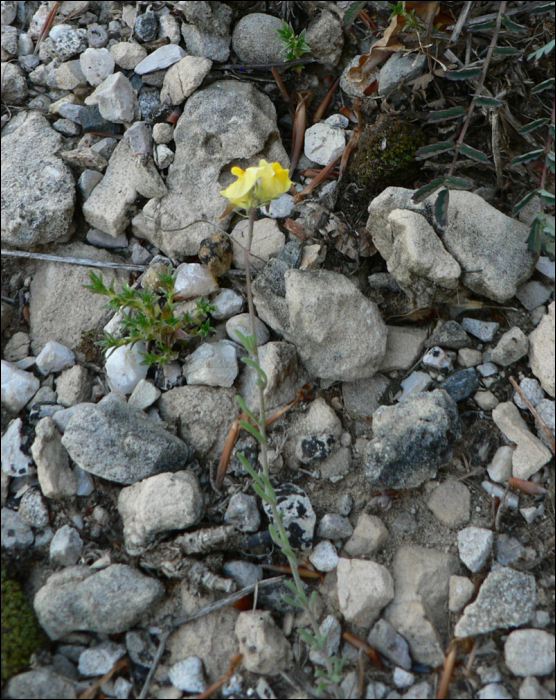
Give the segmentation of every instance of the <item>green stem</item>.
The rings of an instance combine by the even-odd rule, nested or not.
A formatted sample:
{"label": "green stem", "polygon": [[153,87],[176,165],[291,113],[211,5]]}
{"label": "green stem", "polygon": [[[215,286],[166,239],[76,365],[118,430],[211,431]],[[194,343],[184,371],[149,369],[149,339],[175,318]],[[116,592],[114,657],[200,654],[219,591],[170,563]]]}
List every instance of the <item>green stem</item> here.
{"label": "green stem", "polygon": [[[251,331],[254,341],[252,356],[255,361],[259,364],[258,348],[255,323],[255,315],[252,292],[250,262],[250,252],[252,243],[254,226],[256,211],[254,206],[251,206],[249,212],[248,239],[244,252],[244,256],[246,276],[246,288]],[[265,388],[260,382],[257,382],[259,391],[259,417],[258,426],[264,441],[261,445],[261,460],[264,474],[269,478],[269,470],[266,440],[267,436],[266,431],[266,417],[264,392]]]}
{"label": "green stem", "polygon": [[[333,678],[334,670],[332,662],[326,651],[326,640],[321,633],[316,617],[306,596],[298,569],[298,561],[294,553],[290,551],[286,555],[299,596],[302,601],[318,645],[324,652],[323,656],[329,677]],[[248,237],[244,253],[246,280],[246,287],[251,333],[253,340],[252,350],[251,354],[255,362],[260,365],[256,338],[255,315],[252,292],[250,262],[249,258],[252,242],[256,210],[252,205],[249,211]],[[258,428],[264,440],[261,444],[261,460],[264,475],[269,477],[269,470],[266,440],[266,420],[264,386],[258,382],[260,404],[258,422]],[[269,499],[270,509],[281,541],[289,544],[289,539],[278,509],[276,495],[273,489]],[[329,686],[337,699],[343,697],[341,690],[335,682],[331,682]],[[281,548],[280,541],[275,543]]]}

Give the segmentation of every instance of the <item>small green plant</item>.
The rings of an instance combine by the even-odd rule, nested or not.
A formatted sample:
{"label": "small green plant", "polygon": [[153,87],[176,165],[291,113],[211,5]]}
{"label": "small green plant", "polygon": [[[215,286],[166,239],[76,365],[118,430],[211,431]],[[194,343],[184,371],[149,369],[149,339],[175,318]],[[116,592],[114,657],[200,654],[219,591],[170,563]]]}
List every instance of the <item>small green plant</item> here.
{"label": "small green plant", "polygon": [[303,54],[312,51],[305,39],[306,31],[304,28],[299,35],[296,35],[295,31],[291,23],[287,24],[285,20],[282,20],[282,28],[277,30],[285,57],[287,61],[294,60],[300,58]]}
{"label": "small green plant", "polygon": [[83,286],[92,292],[106,296],[110,299],[104,306],[124,313],[120,323],[124,336],[117,337],[105,331],[103,339],[97,344],[107,349],[134,344],[141,341],[147,345],[147,352],[141,352],[143,363],[149,365],[158,364],[163,365],[176,358],[181,344],[196,336],[207,337],[211,331],[209,315],[214,311],[214,306],[203,297],[196,301],[196,313],[176,315],[176,302],[180,300],[175,288],[176,277],[169,266],[166,273],[157,272],[159,279],[158,290],[159,294],[149,289],[140,291],[124,284],[118,293],[114,288],[114,279],[108,287],[100,276],[89,270],[91,284]]}
{"label": "small green plant", "polygon": [[256,210],[260,205],[289,190],[292,184],[288,176],[288,171],[277,163],[270,164],[261,159],[258,167],[247,168],[244,172],[239,166],[231,169],[238,179],[221,192],[233,206],[243,209],[249,214],[248,238],[244,253],[247,297],[251,331],[248,335],[235,331],[249,356],[241,360],[255,371],[259,397],[259,408],[258,415],[251,411],[240,396],[235,397],[249,420],[240,420],[239,424],[259,442],[262,471],[257,472],[241,452],[236,455],[254,481],[254,490],[270,507],[273,523],[269,524],[269,532],[274,543],[280,548],[290,567],[293,580],[285,583],[294,597],[284,596],[284,600],[307,613],[312,632],[305,629],[298,629],[300,637],[313,649],[323,652],[325,669],[317,669],[315,675],[320,679],[317,695],[326,689],[334,698],[343,698],[343,692],[340,683],[342,679],[343,660],[335,656],[329,656],[326,650],[326,637],[321,633],[315,611],[316,591],[308,599],[299,573],[297,557],[289,541],[275,491],[270,479],[267,449],[265,390],[268,380],[259,362],[255,325],[255,314],[251,287],[250,254]]}

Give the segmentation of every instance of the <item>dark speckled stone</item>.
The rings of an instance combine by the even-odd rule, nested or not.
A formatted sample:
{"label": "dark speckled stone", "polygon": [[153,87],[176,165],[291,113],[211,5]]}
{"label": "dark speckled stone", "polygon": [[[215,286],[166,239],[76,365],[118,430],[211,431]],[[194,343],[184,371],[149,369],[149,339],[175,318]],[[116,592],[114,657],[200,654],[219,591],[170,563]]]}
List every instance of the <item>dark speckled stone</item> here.
{"label": "dark speckled stone", "polygon": [[458,370],[447,378],[442,385],[442,388],[445,389],[456,402],[462,401],[471,397],[480,387],[480,382],[478,372],[473,368]]}

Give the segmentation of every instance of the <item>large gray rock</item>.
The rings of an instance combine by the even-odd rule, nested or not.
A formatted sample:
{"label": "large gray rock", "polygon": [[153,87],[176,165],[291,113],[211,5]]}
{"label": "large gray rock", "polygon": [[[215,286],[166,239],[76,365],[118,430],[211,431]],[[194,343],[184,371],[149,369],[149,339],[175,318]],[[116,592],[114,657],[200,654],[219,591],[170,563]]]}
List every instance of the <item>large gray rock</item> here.
{"label": "large gray rock", "polygon": [[[386,259],[388,269],[405,291],[418,302],[427,302],[454,288],[456,267],[452,259],[461,269],[459,281],[476,293],[502,303],[510,299],[533,272],[537,256],[529,250],[527,243],[528,229],[524,224],[505,215],[484,201],[479,195],[463,191],[451,191],[448,212],[448,222],[443,231],[434,220],[433,211],[436,194],[419,204],[411,202],[412,190],[389,187],[370,203],[367,229],[382,256]],[[442,269],[428,263],[433,249],[437,251]],[[419,223],[426,232],[427,245],[418,238]],[[392,216],[397,209],[407,211],[403,215],[399,212]],[[409,260],[401,251],[412,253]],[[397,242],[399,235],[404,240]]]}
{"label": "large gray rock", "polygon": [[66,238],[73,215],[75,199],[75,183],[70,169],[55,153],[62,147],[62,136],[51,128],[46,118],[38,112],[21,112],[11,121],[8,134],[4,129],[1,146],[2,170],[2,202],[1,235],[2,243],[21,248],[28,248],[57,241]]}
{"label": "large gray rock", "polygon": [[[343,275],[328,271],[302,271],[292,268],[284,273],[285,300],[259,282],[255,296],[256,307],[261,318],[295,345],[304,365],[312,376],[335,381],[350,381],[369,377],[377,372],[385,354],[387,335],[387,329],[375,304],[365,297],[351,281]],[[280,308],[276,315],[273,311],[273,305]],[[275,287],[280,292],[280,279]]]}
{"label": "large gray rock", "polygon": [[236,393],[234,389],[193,385],[178,387],[164,393],[159,400],[159,407],[162,417],[167,421],[171,423],[179,419],[179,434],[195,451],[199,457],[212,459],[219,458],[225,443],[226,437],[234,419],[240,410],[235,398]]}
{"label": "large gray rock", "polygon": [[124,632],[134,625],[145,613],[152,606],[161,599],[164,592],[163,584],[155,579],[147,577],[129,566],[121,564],[114,564],[100,571],[84,566],[69,567],[49,577],[46,583],[37,593],[34,600],[34,608],[41,626],[52,640],[59,639],[74,631],[87,630],[101,634],[112,634]]}
{"label": "large gray rock", "polygon": [[448,603],[450,577],[459,572],[459,564],[457,558],[450,554],[436,550],[422,547],[402,547],[395,556],[393,567],[393,575],[395,583],[395,598],[385,611],[385,618],[408,642],[413,656],[417,661],[434,666],[442,663],[448,634],[446,610]]}
{"label": "large gray rock", "polygon": [[[57,341],[73,350],[81,342],[83,332],[97,329],[106,323],[107,310],[101,307],[106,300],[82,287],[90,281],[87,268],[83,266],[56,262],[38,262],[31,286],[30,313],[32,349],[34,355],[38,355],[48,341]],[[120,259],[107,251],[80,243],[74,243],[52,252],[61,255],[78,257],[102,261],[119,261]],[[116,281],[115,287],[119,288],[122,282],[128,280],[129,274],[123,270],[102,270],[105,281],[109,283],[113,277]]]}
{"label": "large gray rock", "polygon": [[373,437],[367,449],[364,460],[366,475],[373,488],[415,488],[435,474],[438,467],[446,463],[451,459],[455,442],[459,436],[460,426],[457,404],[446,391],[439,389],[429,393],[419,393],[396,405],[380,407],[373,415]]}
{"label": "large gray rock", "polygon": [[[224,80],[198,91],[187,100],[184,111],[177,124],[174,134],[176,153],[166,180],[168,195],[151,199],[133,221],[136,233],[154,244],[172,257],[197,255],[201,241],[214,233],[214,227],[196,220],[205,219],[214,223],[226,207],[227,201],[219,192],[235,179],[229,169],[236,164],[242,167],[257,165],[261,158],[288,166],[288,157],[281,143],[276,121],[276,112],[271,100],[249,83]],[[224,228],[230,221],[229,215],[217,224]]]}
{"label": "large gray rock", "polygon": [[141,411],[127,405],[123,399],[112,393],[96,405],[84,404],[77,407],[66,428],[62,441],[71,457],[82,470],[120,484],[131,484],[158,473],[180,470],[190,458],[190,451],[186,444],[154,423]]}

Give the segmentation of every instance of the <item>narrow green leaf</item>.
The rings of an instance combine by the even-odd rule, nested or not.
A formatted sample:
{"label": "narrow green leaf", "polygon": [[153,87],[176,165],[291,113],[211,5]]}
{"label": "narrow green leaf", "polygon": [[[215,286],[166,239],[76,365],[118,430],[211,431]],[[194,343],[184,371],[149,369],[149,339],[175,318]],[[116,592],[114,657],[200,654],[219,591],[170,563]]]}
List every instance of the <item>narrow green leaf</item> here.
{"label": "narrow green leaf", "polygon": [[[283,540],[282,539],[279,535],[275,527],[272,523],[269,523],[268,530],[274,543],[278,545],[281,549],[284,544]],[[294,590],[294,594],[298,591]]]}
{"label": "narrow green leaf", "polygon": [[506,29],[515,33],[522,33],[520,34],[528,33],[528,28],[522,25],[520,25],[514,22],[506,15],[502,13],[502,22]]}
{"label": "narrow green leaf", "polygon": [[240,420],[239,424],[253,436],[261,445],[266,445],[266,440],[262,434],[254,427],[246,421]]}
{"label": "narrow green leaf", "polygon": [[530,10],[529,9],[529,14],[533,15],[538,14],[542,14],[548,12],[554,11],[555,6],[554,2],[550,2],[543,5]]}
{"label": "narrow green leaf", "polygon": [[554,176],[555,173],[555,160],[554,153],[550,152],[546,154],[546,165],[547,167]]}
{"label": "narrow green leaf", "polygon": [[522,163],[526,163],[538,159],[541,154],[543,153],[544,149],[538,149],[516,157],[511,160],[509,166],[516,165]]}
{"label": "narrow green leaf", "polygon": [[489,164],[490,162],[487,155],[479,150],[475,149],[464,143],[460,143],[457,147],[458,151],[469,158],[475,160],[484,164]]}
{"label": "narrow green leaf", "polygon": [[256,371],[257,375],[257,383],[261,386],[266,387],[268,383],[267,375],[256,361],[251,358],[244,357],[240,359],[247,365],[251,367]]}
{"label": "narrow green leaf", "polygon": [[243,346],[247,351],[247,352],[252,353],[254,348],[256,345],[256,337],[251,334],[243,334],[239,329],[235,329],[235,334],[239,339]]}
{"label": "narrow green leaf", "polygon": [[538,219],[536,217],[531,224],[530,231],[528,239],[528,244],[529,248],[537,254],[540,254],[541,250],[541,225]]}
{"label": "narrow green leaf", "polygon": [[310,596],[309,603],[310,608],[314,611],[317,598],[318,594],[316,590],[313,590]]}
{"label": "narrow green leaf", "polygon": [[523,51],[512,47],[495,47],[492,54],[496,55],[511,56],[522,55]]}
{"label": "narrow green leaf", "polygon": [[247,407],[244,401],[240,395],[236,395],[236,400],[242,410],[243,411],[257,424],[259,424],[259,420],[257,416]]}
{"label": "narrow green leaf", "polygon": [[317,687],[316,690],[316,694],[319,698],[321,694],[326,688],[329,684],[329,682],[325,681],[321,681]]}
{"label": "narrow green leaf", "polygon": [[312,647],[314,646],[314,635],[312,635],[309,631],[299,627],[298,632],[300,636],[305,642],[307,644]]}
{"label": "narrow green leaf", "polygon": [[420,148],[416,151],[415,156],[415,160],[423,160],[427,158],[453,149],[455,145],[455,141],[443,141]]}
{"label": "narrow green leaf", "polygon": [[479,78],[482,72],[482,67],[478,67],[474,68],[465,68],[455,71],[445,71],[445,77],[451,80],[457,81],[458,80],[465,80]]}
{"label": "narrow green leaf", "polygon": [[469,27],[468,27],[467,31],[473,32],[476,31],[483,31],[495,28],[495,22],[491,20],[487,20],[483,22],[475,24]]}
{"label": "narrow green leaf", "polygon": [[429,113],[428,120],[433,122],[454,119],[458,118],[465,115],[465,108],[458,106],[447,109]]}
{"label": "narrow green leaf", "polygon": [[530,192],[523,197],[514,207],[512,211],[512,216],[516,216],[519,211],[532,199],[535,194],[537,194],[537,189]]}
{"label": "narrow green leaf", "polygon": [[299,595],[298,594],[298,590],[294,582],[293,582],[289,580],[284,580],[283,583],[293,594],[295,596]]}
{"label": "narrow green leaf", "polygon": [[491,97],[481,96],[476,96],[474,99],[475,105],[484,107],[489,108],[497,108],[503,106],[504,102],[495,98]]}
{"label": "narrow green leaf", "polygon": [[553,50],[556,43],[555,38],[536,51],[532,52],[527,56],[527,60],[538,60],[547,55]]}
{"label": "narrow green leaf", "polygon": [[357,18],[360,12],[364,8],[367,3],[366,0],[361,1],[357,1],[352,3],[349,7],[345,13],[344,18],[344,27],[349,28]]}
{"label": "narrow green leaf", "polygon": [[445,188],[440,190],[436,199],[434,209],[436,219],[441,226],[445,226],[447,221],[449,198],[449,190]]}
{"label": "narrow green leaf", "polygon": [[270,500],[267,495],[261,487],[256,483],[254,485],[253,483],[253,488],[262,500],[266,502],[270,502]]}
{"label": "narrow green leaf", "polygon": [[297,601],[292,598],[286,594],[282,594],[282,600],[291,606],[303,609],[303,606]]}
{"label": "narrow green leaf", "polygon": [[541,126],[545,125],[549,122],[549,118],[540,118],[529,123],[525,125],[518,130],[518,133],[522,135],[533,131]]}
{"label": "narrow green leaf", "polygon": [[447,176],[445,179],[446,186],[452,189],[463,190],[469,190],[473,188],[473,184],[465,179],[454,176]]}
{"label": "narrow green leaf", "polygon": [[555,206],[555,195],[543,189],[540,190],[538,190],[538,195],[543,203],[547,206]]}
{"label": "narrow green leaf", "polygon": [[412,196],[412,201],[416,203],[420,203],[421,202],[441,187],[443,186],[445,179],[444,175],[433,180],[416,191]]}
{"label": "narrow green leaf", "polygon": [[553,86],[555,82],[555,78],[550,78],[534,86],[531,90],[531,94],[537,94]]}

